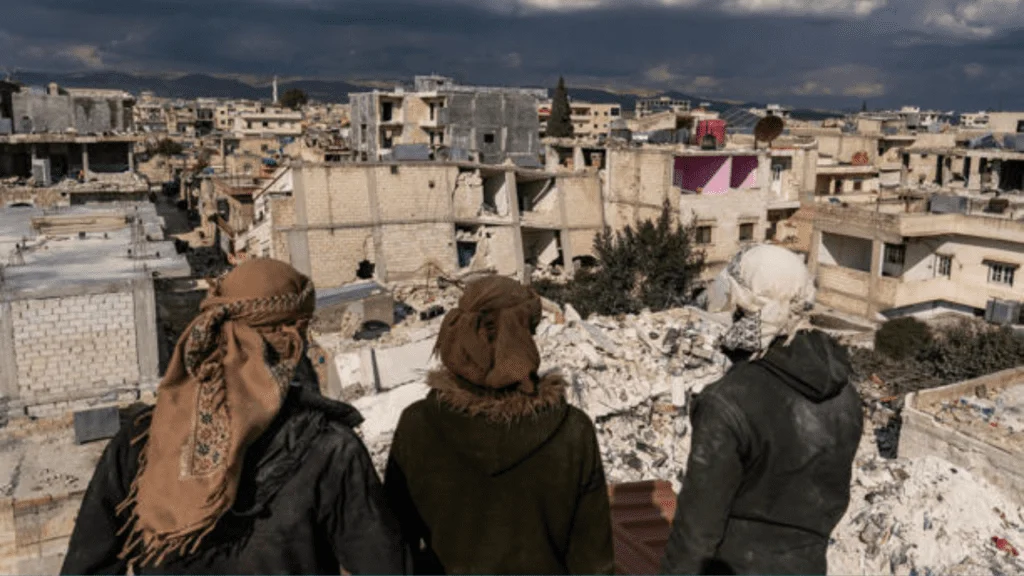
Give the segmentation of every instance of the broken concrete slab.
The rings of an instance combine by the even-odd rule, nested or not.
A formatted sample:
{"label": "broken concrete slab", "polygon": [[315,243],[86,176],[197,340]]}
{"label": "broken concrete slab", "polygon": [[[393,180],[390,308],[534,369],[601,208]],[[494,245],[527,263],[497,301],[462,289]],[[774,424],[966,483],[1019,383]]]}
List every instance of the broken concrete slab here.
{"label": "broken concrete slab", "polygon": [[375,358],[380,390],[390,390],[406,384],[425,380],[427,371],[438,364],[432,356],[435,343],[433,339],[417,341],[398,347],[375,349]]}
{"label": "broken concrete slab", "polygon": [[360,432],[367,443],[379,441],[382,436],[393,433],[403,410],[410,405],[426,396],[429,390],[425,383],[413,383],[390,390],[377,395],[363,397],[353,402],[353,406],[358,409],[364,418],[364,422],[360,427]]}

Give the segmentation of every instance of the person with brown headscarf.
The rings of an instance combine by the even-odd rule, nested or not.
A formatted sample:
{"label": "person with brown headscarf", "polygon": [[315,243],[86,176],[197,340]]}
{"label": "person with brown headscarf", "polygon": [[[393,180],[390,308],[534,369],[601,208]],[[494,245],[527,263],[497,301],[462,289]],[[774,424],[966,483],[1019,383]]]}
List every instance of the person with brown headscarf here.
{"label": "person with brown headscarf", "polygon": [[556,374],[539,377],[540,355],[532,337],[541,315],[541,299],[530,289],[508,278],[492,277],[469,283],[457,307],[445,315],[435,349],[444,367],[428,375],[429,395],[404,410],[396,429],[385,474],[385,490],[401,524],[404,538],[412,545],[415,573],[480,574],[592,574],[613,572],[613,556],[608,495],[594,426],[586,414],[566,403],[564,381]]}
{"label": "person with brown headscarf", "polygon": [[307,352],[307,328],[316,305],[312,282],[283,262],[261,259],[245,262],[212,285],[198,315],[181,337],[158,389],[156,405],[133,415],[107,447],[85,494],[62,570],[62,574],[186,573],[277,574],[406,573],[409,557],[367,451],[352,429],[363,420],[353,407],[320,397]]}

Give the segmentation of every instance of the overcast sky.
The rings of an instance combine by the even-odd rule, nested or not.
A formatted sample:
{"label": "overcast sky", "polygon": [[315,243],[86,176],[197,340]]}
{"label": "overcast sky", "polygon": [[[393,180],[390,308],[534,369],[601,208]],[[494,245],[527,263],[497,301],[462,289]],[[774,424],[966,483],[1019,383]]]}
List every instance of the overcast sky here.
{"label": "overcast sky", "polygon": [[673,89],[704,96],[834,107],[857,106],[866,98],[870,107],[909,105],[969,111],[987,108],[1024,109],[1024,0],[0,0],[0,67],[42,71],[98,69],[232,73],[353,79],[408,77],[416,73],[444,73],[467,82],[552,86],[561,73],[571,85]]}

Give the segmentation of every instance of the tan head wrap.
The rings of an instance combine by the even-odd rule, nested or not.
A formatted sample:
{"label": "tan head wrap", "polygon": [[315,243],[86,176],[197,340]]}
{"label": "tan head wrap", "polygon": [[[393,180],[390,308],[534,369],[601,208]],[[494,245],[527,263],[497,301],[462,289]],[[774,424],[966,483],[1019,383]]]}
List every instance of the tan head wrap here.
{"label": "tan head wrap", "polygon": [[495,389],[505,388],[517,384],[525,393],[533,393],[541,357],[531,334],[541,318],[541,301],[534,291],[509,278],[489,277],[469,283],[456,308],[451,310],[444,319],[435,348],[443,364],[449,371],[475,385]]}
{"label": "tan head wrap", "polygon": [[169,553],[193,554],[205,536],[234,503],[245,451],[265,430],[278,413],[295,370],[302,358],[308,324],[315,308],[315,294],[311,281],[283,262],[266,259],[247,261],[213,284],[199,314],[180,338],[158,391],[158,397],[138,471],[130,493],[118,511],[131,509],[131,517],[123,529],[130,532],[121,556],[139,565],[162,563]]}

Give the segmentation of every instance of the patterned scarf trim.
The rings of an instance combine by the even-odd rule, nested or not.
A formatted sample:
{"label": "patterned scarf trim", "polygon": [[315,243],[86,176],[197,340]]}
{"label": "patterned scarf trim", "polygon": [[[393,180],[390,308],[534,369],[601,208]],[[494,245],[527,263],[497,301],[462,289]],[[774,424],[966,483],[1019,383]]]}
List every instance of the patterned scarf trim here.
{"label": "patterned scarf trim", "polygon": [[[203,476],[212,474],[226,467],[225,453],[230,440],[227,422],[231,419],[227,409],[223,362],[224,351],[220,336],[224,322],[244,319],[252,314],[282,312],[297,309],[314,290],[311,282],[301,293],[280,295],[267,298],[239,300],[215,306],[203,311],[191,324],[185,344],[183,361],[188,375],[200,382],[192,433],[186,452],[182,454],[181,470],[184,476]],[[147,451],[142,449],[139,455],[137,472],[126,497],[116,508],[117,516],[131,509],[130,517],[118,532],[118,536],[128,535],[119,557],[133,567],[160,566],[169,555],[191,555],[197,551],[205,538],[217,525],[219,519],[231,508],[232,502],[223,498],[226,488],[225,481],[208,497],[208,502],[222,501],[211,520],[164,534],[148,533],[139,526],[139,516],[135,509],[138,498],[139,481],[147,468]],[[266,342],[265,364],[272,378],[278,385],[283,398],[301,359],[301,355],[293,361],[281,360],[271,344]],[[130,441],[133,446],[145,439],[149,433],[149,427]],[[215,283],[211,288],[212,295],[217,292]]]}

